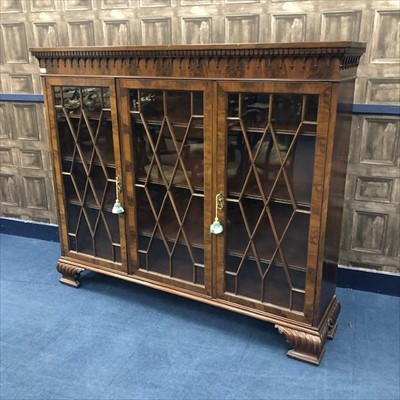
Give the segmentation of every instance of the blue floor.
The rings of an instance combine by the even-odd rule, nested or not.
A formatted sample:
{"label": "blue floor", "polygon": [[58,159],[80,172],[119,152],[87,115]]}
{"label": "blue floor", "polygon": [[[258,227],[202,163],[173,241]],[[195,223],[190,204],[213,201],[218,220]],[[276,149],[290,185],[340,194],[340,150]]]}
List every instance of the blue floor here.
{"label": "blue floor", "polygon": [[1,243],[1,399],[39,399],[43,400],[60,399],[175,399],[325,399],[400,400],[400,298],[338,288],[338,297],[342,304],[338,330],[335,339],[327,342],[325,355],[319,367],[294,360],[286,356],[287,347],[284,339],[270,324],[126,282],[87,272],[82,276],[80,289],[75,289],[59,284],[55,264],[59,254],[59,244],[2,234]]}

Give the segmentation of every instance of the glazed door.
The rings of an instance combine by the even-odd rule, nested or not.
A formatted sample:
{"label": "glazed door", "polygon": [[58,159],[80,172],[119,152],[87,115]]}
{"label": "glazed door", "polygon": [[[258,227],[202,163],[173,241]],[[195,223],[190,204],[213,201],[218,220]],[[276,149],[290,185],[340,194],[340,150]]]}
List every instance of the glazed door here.
{"label": "glazed door", "polygon": [[92,263],[104,268],[126,272],[126,254],[124,217],[113,213],[116,197],[117,177],[121,176],[117,121],[115,119],[116,111],[114,81],[103,79],[87,79],[60,77],[45,77],[46,99],[50,126],[52,151],[61,226],[61,239],[64,256]]}
{"label": "glazed door", "polygon": [[210,295],[211,269],[211,258],[210,237],[208,233],[210,214],[211,172],[211,135],[212,129],[211,108],[209,84],[201,82],[164,80],[140,80],[124,79],[119,81],[121,104],[120,112],[125,161],[125,169],[127,216],[129,227],[130,273],[142,279],[151,279],[164,285]]}
{"label": "glazed door", "polygon": [[217,181],[217,191],[224,195],[224,207],[219,212],[219,218],[224,228],[223,232],[215,237],[217,245],[217,294],[219,298],[301,321],[311,321],[317,275],[320,217],[322,202],[323,176],[329,113],[330,86],[322,84],[233,83],[220,83],[218,99],[219,122],[218,130]]}

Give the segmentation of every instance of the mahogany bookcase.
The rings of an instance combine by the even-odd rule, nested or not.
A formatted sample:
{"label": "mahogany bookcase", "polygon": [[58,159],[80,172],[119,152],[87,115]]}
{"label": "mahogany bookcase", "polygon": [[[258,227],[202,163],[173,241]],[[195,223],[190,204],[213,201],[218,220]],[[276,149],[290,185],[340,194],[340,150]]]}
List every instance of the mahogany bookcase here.
{"label": "mahogany bookcase", "polygon": [[354,85],[359,60],[365,49],[365,44],[348,42],[315,43],[112,47],[37,48],[30,50],[39,61],[43,79],[57,200],[62,254],[57,265],[63,283],[77,287],[81,271],[90,270],[166,291],[273,323],[293,347],[287,355],[319,365],[327,339],[334,337],[340,306],[335,295],[336,277]]}

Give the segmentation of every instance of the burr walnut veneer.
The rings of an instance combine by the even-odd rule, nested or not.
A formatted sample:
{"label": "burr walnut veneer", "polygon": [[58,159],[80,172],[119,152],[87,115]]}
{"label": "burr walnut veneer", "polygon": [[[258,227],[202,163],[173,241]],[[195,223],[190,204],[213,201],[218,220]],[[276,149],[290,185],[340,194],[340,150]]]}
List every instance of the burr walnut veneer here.
{"label": "burr walnut veneer", "polygon": [[336,274],[350,126],[350,115],[357,64],[365,48],[364,44],[347,42],[313,43],[190,46],[57,48],[31,49],[39,61],[43,79],[56,187],[62,255],[56,265],[63,283],[78,287],[80,272],[90,270],[145,285],[274,323],[292,346],[290,356],[316,364],[320,363],[326,339],[334,336],[340,306],[335,295]]}

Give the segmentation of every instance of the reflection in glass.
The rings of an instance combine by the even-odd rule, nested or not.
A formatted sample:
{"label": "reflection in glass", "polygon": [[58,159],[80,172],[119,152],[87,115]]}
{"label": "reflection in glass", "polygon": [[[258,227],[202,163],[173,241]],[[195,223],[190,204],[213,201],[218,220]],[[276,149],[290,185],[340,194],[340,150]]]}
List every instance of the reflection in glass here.
{"label": "reflection in glass", "polygon": [[272,117],[274,125],[277,129],[295,130],[301,121],[303,101],[303,96],[294,94],[276,94],[273,96],[272,109]]}
{"label": "reflection in glass", "polygon": [[139,234],[138,248],[140,268],[151,272],[155,272],[192,283],[204,285],[203,225],[202,221],[204,197],[204,177],[203,92],[140,89],[129,91],[131,125],[134,159],[135,185],[137,204],[137,223]]}
{"label": "reflection in glass", "polygon": [[[315,137],[299,135],[294,142],[294,135],[286,135],[276,134],[274,139],[271,135],[262,136],[261,134],[254,135],[256,142],[251,148],[251,153],[249,153],[246,146],[243,142],[243,137],[238,138],[238,134],[228,131],[228,160],[227,175],[230,192],[238,197],[244,188],[247,195],[259,197],[272,195],[276,199],[288,201],[294,196],[298,203],[311,204],[312,181],[315,145]],[[252,142],[251,134],[248,134],[248,143]],[[279,172],[283,164],[284,174]]]}
{"label": "reflection in glass", "polygon": [[203,186],[203,117],[202,93],[196,92],[169,92],[141,90],[130,90],[131,112],[131,127],[133,134],[135,158],[136,181],[142,181],[146,180],[166,185],[170,183],[190,188],[194,187],[201,190]]}
{"label": "reflection in glass", "polygon": [[225,274],[225,288],[227,292],[298,311],[302,311],[305,291],[305,273],[307,265],[307,249],[316,134],[318,102],[318,96],[312,95],[278,93],[279,94],[230,93],[227,98],[227,198],[226,221],[227,264]]}

